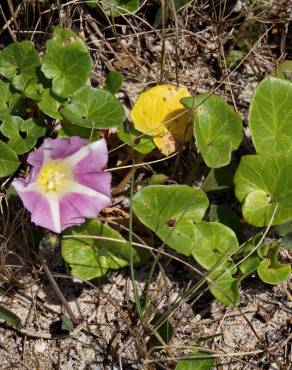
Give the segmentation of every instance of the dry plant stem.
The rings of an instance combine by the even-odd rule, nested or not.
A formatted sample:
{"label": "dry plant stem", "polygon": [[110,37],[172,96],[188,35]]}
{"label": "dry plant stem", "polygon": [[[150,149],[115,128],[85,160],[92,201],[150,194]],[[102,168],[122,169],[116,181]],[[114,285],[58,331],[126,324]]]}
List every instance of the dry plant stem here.
{"label": "dry plant stem", "polygon": [[161,18],[162,28],[161,35],[162,39],[161,52],[160,71],[160,83],[161,85],[163,81],[165,58],[165,15],[166,13],[165,0],[160,0],[161,4]]}
{"label": "dry plant stem", "polygon": [[178,20],[177,16],[175,3],[174,0],[170,0],[170,2],[172,13],[174,18],[175,28],[175,71],[176,81],[176,85],[179,86],[179,68],[178,70],[180,60],[179,49],[179,37],[178,24]]}
{"label": "dry plant stem", "polygon": [[47,264],[46,259],[42,258],[41,262],[44,270],[48,279],[49,279],[51,285],[55,291],[59,299],[63,305],[72,322],[76,325],[80,325],[80,319],[76,317],[58,286]]}

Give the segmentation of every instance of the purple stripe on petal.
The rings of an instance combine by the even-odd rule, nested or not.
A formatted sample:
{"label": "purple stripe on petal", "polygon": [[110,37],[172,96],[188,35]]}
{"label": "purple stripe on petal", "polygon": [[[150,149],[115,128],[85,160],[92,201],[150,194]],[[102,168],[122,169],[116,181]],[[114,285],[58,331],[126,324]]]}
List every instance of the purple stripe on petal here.
{"label": "purple stripe on petal", "polygon": [[42,145],[36,150],[30,153],[28,157],[28,163],[32,165],[36,168],[40,168],[42,166],[44,158],[44,148],[48,147],[50,151],[50,155],[51,159],[57,159],[66,157],[78,151],[79,149],[87,144],[87,141],[77,136],[72,136],[74,137],[53,139],[49,138],[45,139]]}
{"label": "purple stripe on petal", "polygon": [[69,193],[60,200],[60,210],[61,226],[62,230],[73,225],[78,225],[84,222],[84,217],[89,218],[95,218],[100,211],[110,203],[110,202],[103,200],[98,199],[98,198],[82,194],[76,193]]}
{"label": "purple stripe on petal", "polygon": [[101,139],[96,142],[92,143],[87,146],[89,150],[87,155],[77,163],[74,167],[74,174],[78,175],[79,174],[89,173],[96,172],[100,172],[107,163],[108,157],[108,153],[106,141],[103,139]]}
{"label": "purple stripe on petal", "polygon": [[111,173],[107,172],[94,172],[92,173],[79,173],[75,174],[75,181],[76,181],[81,184],[93,189],[110,197],[111,195],[111,180],[112,176]]}
{"label": "purple stripe on petal", "polygon": [[48,200],[43,196],[39,193],[35,191],[22,191],[18,190],[18,193],[25,207],[31,214],[31,220],[35,225],[41,226],[50,230],[54,232],[59,232],[59,230],[56,230],[52,216],[51,209]]}

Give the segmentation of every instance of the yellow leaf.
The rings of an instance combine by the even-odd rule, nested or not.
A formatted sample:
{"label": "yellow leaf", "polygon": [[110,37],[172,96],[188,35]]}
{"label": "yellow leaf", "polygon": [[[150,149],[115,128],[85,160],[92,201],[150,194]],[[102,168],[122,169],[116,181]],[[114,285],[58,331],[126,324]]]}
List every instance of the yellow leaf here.
{"label": "yellow leaf", "polygon": [[163,154],[168,155],[175,151],[178,143],[182,144],[192,138],[192,130],[191,119],[189,111],[180,103],[180,99],[191,95],[185,87],[177,87],[173,85],[158,85],[141,93],[134,105],[130,113],[131,118],[136,129],[145,134],[152,136],[156,145]]}

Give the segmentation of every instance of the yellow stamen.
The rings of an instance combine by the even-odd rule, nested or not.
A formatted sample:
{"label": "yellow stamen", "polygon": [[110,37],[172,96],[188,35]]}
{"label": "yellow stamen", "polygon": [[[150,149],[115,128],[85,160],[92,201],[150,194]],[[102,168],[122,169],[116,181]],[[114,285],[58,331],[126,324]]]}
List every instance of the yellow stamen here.
{"label": "yellow stamen", "polygon": [[58,192],[63,191],[67,181],[72,179],[71,169],[68,169],[68,166],[65,165],[64,161],[60,160],[52,160],[43,165],[36,182],[39,188],[45,192]]}

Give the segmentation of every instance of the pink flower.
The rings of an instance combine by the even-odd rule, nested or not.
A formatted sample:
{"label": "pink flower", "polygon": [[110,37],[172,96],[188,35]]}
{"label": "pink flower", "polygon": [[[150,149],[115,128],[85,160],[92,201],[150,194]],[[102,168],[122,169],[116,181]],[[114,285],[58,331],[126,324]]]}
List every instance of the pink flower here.
{"label": "pink flower", "polygon": [[45,139],[40,148],[30,153],[28,157],[28,163],[34,167],[26,178],[16,178],[12,184],[21,198],[24,205],[31,214],[31,221],[36,224],[58,233],[67,228],[74,225],[79,225],[85,222],[85,218],[95,218],[102,209],[111,203],[111,174],[101,169],[106,165],[108,158],[107,146],[104,139],[88,144],[83,138],[75,137],[55,139]]}

